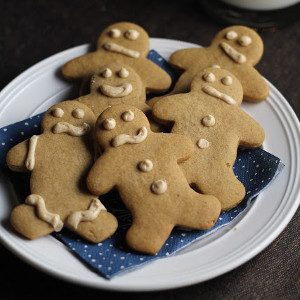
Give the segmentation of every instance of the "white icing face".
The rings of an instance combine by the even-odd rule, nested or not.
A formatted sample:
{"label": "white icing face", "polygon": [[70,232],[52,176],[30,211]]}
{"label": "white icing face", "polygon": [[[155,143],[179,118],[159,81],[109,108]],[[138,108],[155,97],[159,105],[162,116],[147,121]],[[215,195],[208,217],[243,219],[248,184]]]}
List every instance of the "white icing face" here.
{"label": "white icing face", "polygon": [[134,118],[134,113],[130,110],[126,110],[128,111],[123,112],[121,116],[122,118],[125,122],[129,122],[133,120]]}
{"label": "white icing face", "polygon": [[227,86],[232,85],[233,81],[231,76],[226,76],[221,79],[222,84],[226,85]]}
{"label": "white icing face", "polygon": [[127,30],[124,34],[125,38],[129,39],[130,40],[135,40],[139,37],[140,33],[136,30],[132,29]]}
{"label": "white icing face", "polygon": [[64,114],[64,113],[63,109],[59,108],[55,108],[52,110],[52,114],[54,117],[61,118]]}
{"label": "white icing face", "polygon": [[225,94],[210,86],[204,86],[202,89],[202,91],[209,95],[219,99],[227,103],[228,104],[232,105],[236,104],[236,102],[233,98],[226,94]]}
{"label": "white icing face", "polygon": [[116,126],[116,122],[114,118],[108,118],[104,120],[103,124],[103,128],[107,130],[111,130],[115,128]]}
{"label": "white icing face", "polygon": [[214,74],[210,72],[206,72],[203,76],[203,78],[206,82],[210,82],[211,83],[215,81],[216,79]]}
{"label": "white icing face", "polygon": [[120,29],[116,28],[114,28],[110,30],[109,35],[113,38],[119,38],[121,36],[121,32]]}
{"label": "white icing face", "polygon": [[112,72],[111,69],[107,68],[101,73],[101,76],[104,78],[108,78],[112,76]]}
{"label": "white icing face", "polygon": [[83,109],[77,108],[72,111],[72,116],[75,118],[80,119],[84,118],[85,114]]}
{"label": "white icing face", "polygon": [[107,84],[103,84],[100,86],[100,90],[102,94],[108,97],[115,98],[124,97],[132,93],[133,88],[131,84],[132,83],[124,83],[118,86],[112,86]]}
{"label": "white icing face", "polygon": [[85,123],[84,122],[82,126],[75,126],[67,122],[59,122],[53,127],[52,132],[55,134],[66,133],[72,136],[77,137],[83,136],[87,134],[90,130],[90,128],[89,124]]}
{"label": "white icing face", "polygon": [[238,34],[234,31],[232,30],[226,33],[226,39],[228,40],[232,40],[238,37]]}
{"label": "white icing face", "polygon": [[251,37],[250,37],[246,35],[242,35],[238,40],[238,41],[240,45],[245,47],[251,44],[252,42],[252,41]]}
{"label": "white icing face", "polygon": [[117,136],[112,139],[111,143],[113,147],[117,147],[121,146],[125,144],[137,144],[143,142],[147,137],[148,133],[147,128],[143,126],[138,131],[137,135],[133,135],[121,134]]}
{"label": "white icing face", "polygon": [[239,52],[227,43],[225,42],[221,42],[220,45],[221,49],[235,62],[239,64],[242,64],[246,62],[246,56]]}
{"label": "white icing face", "polygon": [[122,67],[120,71],[118,72],[118,76],[121,78],[127,78],[129,76],[129,72],[126,68]]}

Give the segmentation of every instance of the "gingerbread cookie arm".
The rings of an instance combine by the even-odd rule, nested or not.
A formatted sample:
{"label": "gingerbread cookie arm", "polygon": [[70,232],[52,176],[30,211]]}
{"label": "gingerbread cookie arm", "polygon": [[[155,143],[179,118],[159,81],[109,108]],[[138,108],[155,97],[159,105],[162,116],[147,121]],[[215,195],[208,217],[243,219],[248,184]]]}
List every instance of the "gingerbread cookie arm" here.
{"label": "gingerbread cookie arm", "polygon": [[170,141],[168,143],[169,149],[164,150],[167,151],[170,155],[174,154],[176,156],[175,159],[177,159],[177,162],[180,163],[186,160],[192,156],[194,152],[194,145],[192,141],[189,137],[179,134],[178,134],[171,133],[164,137]]}
{"label": "gingerbread cookie arm", "polygon": [[115,170],[111,166],[116,164],[116,160],[114,158],[112,151],[108,151],[111,153],[103,153],[97,160],[94,164],[89,173],[86,181],[88,189],[95,195],[101,195],[106,193],[113,189],[118,181],[118,176],[117,172],[111,173]]}
{"label": "gingerbread cookie arm", "polygon": [[189,49],[184,49],[173,52],[170,57],[169,62],[174,68],[182,71],[187,69],[192,66],[194,62],[194,58],[197,58],[197,56],[201,56],[201,48],[187,48]]}
{"label": "gingerbread cookie arm", "polygon": [[97,52],[91,52],[73,59],[66,63],[62,68],[62,73],[64,77],[68,79],[75,80],[81,79],[85,77],[91,76],[94,73],[96,64],[97,65],[101,65],[101,56],[99,56]]}
{"label": "gingerbread cookie arm", "polygon": [[255,68],[249,66],[245,66],[242,68],[236,69],[235,74],[239,79],[243,87],[244,99],[250,102],[259,102],[266,99],[268,97],[269,91],[269,87],[267,83],[264,79]]}
{"label": "gingerbread cookie arm", "polygon": [[263,142],[265,137],[265,133],[264,130],[260,124],[250,116],[246,113],[244,111],[240,110],[239,116],[238,118],[239,124],[237,124],[237,128],[239,129],[239,134],[240,140],[239,145],[242,147],[251,148],[255,148],[261,146]]}
{"label": "gingerbread cookie arm", "polygon": [[181,94],[177,94],[175,95],[167,96],[162,98],[154,103],[152,109],[152,114],[154,118],[157,122],[164,123],[162,124],[167,123],[164,121],[175,122],[176,118],[178,111],[185,111],[186,109],[185,104],[183,104],[182,96]]}
{"label": "gingerbread cookie arm", "polygon": [[141,60],[134,63],[138,66],[138,73],[141,77],[148,92],[159,93],[165,92],[170,88],[171,84],[172,83],[171,78],[167,72],[151,61],[145,58],[146,59],[139,59]]}
{"label": "gingerbread cookie arm", "polygon": [[6,158],[6,162],[9,168],[14,171],[19,172],[29,172],[30,170],[26,167],[26,163],[28,156],[29,151],[30,139],[28,139],[16,145],[12,148],[11,148],[7,154]]}

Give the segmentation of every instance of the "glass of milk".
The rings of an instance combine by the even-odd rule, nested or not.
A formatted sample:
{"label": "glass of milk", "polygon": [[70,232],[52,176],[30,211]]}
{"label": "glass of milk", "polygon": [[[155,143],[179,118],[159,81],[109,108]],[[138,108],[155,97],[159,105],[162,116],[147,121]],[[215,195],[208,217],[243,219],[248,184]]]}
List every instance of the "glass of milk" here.
{"label": "glass of milk", "polygon": [[257,28],[275,28],[282,27],[296,21],[300,14],[300,0],[199,0],[201,5],[207,13],[213,17],[218,21],[227,25],[235,24],[244,25]]}

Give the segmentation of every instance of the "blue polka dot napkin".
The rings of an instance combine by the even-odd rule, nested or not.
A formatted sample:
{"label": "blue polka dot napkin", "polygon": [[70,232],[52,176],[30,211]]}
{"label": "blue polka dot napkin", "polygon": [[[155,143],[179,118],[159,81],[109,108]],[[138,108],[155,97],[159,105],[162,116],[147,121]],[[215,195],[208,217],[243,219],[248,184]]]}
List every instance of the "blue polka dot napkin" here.
{"label": "blue polka dot napkin", "polygon": [[[244,185],[246,189],[246,197],[238,206],[227,212],[222,213],[219,218],[214,227],[207,231],[191,230],[184,230],[176,227],[160,251],[155,256],[144,255],[133,251],[127,247],[125,240],[125,235],[131,223],[131,216],[129,212],[125,207],[118,196],[117,192],[113,191],[101,197],[101,200],[106,207],[111,212],[118,218],[119,226],[117,231],[112,237],[98,244],[94,244],[86,241],[67,229],[63,229],[60,233],[53,233],[53,235],[73,251],[76,256],[88,267],[92,269],[106,278],[110,279],[117,275],[139,267],[145,264],[160,258],[165,258],[174,254],[185,247],[205,236],[212,233],[231,222],[251,205],[251,201],[271,183],[281,171],[284,166],[280,159],[269,153],[259,148],[252,150],[245,150],[239,149],[236,161],[233,168],[236,176]],[[40,134],[40,124],[43,113],[29,119],[0,128],[0,166],[5,175],[11,180],[20,199],[25,199],[30,192],[29,187],[29,175],[13,172],[8,169],[5,163],[6,154],[11,147],[35,134]],[[168,64],[157,52],[151,50],[148,57],[167,71],[171,76],[174,82],[177,78]]]}

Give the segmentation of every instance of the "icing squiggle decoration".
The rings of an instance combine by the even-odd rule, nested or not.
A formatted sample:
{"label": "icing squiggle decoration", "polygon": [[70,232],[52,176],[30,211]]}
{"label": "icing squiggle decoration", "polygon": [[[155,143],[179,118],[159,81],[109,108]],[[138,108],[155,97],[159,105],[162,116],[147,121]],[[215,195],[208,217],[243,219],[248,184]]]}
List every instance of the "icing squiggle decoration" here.
{"label": "icing squiggle decoration", "polygon": [[104,129],[109,130],[111,130],[115,128],[116,124],[116,122],[114,118],[108,118],[103,121],[103,125]]}
{"label": "icing squiggle decoration", "polygon": [[122,46],[112,42],[108,42],[103,45],[104,49],[105,49],[109,51],[121,54],[123,54],[130,57],[134,58],[138,58],[140,55],[140,53],[139,52]]}
{"label": "icing squiggle decoration", "polygon": [[85,123],[84,122],[82,126],[75,126],[67,122],[58,122],[54,127],[52,131],[56,134],[61,133],[66,133],[72,136],[77,137],[83,136],[89,132],[90,128],[89,124]]}
{"label": "icing squiggle decoration", "polygon": [[58,232],[62,229],[64,224],[63,223],[59,215],[49,212],[46,208],[44,199],[39,195],[35,194],[31,194],[26,198],[25,203],[36,207],[38,217],[42,220],[52,225],[55,231]]}
{"label": "icing squiggle decoration", "polygon": [[233,98],[223,93],[222,93],[214,88],[210,86],[204,86],[202,89],[205,93],[209,95],[217,98],[221,100],[222,100],[228,104],[229,104],[233,105],[237,103],[236,102]]}
{"label": "icing squiggle decoration", "polygon": [[151,189],[153,193],[158,194],[158,195],[161,194],[165,193],[167,189],[167,182],[165,180],[161,179],[154,181],[152,185],[151,184]]}
{"label": "icing squiggle decoration", "polygon": [[125,144],[135,144],[143,142],[147,137],[148,131],[147,133],[147,128],[143,126],[143,127],[139,129],[138,134],[134,136],[133,135],[121,134],[112,139],[112,146],[114,147],[118,147]]}
{"label": "icing squiggle decoration", "polygon": [[89,208],[86,210],[80,211],[76,211],[70,214],[68,217],[67,223],[74,229],[77,229],[80,222],[91,221],[95,220],[98,216],[102,210],[106,211],[106,209],[104,206],[98,199],[94,198],[93,200],[92,198]]}
{"label": "icing squiggle decoration", "polygon": [[27,157],[25,163],[26,168],[30,171],[32,171],[34,169],[35,163],[35,152],[37,144],[37,141],[39,137],[40,136],[34,135],[30,138],[29,143],[29,147]]}
{"label": "icing squiggle decoration", "polygon": [[114,98],[123,97],[129,95],[132,91],[132,85],[129,83],[125,83],[123,84],[115,87],[105,84],[101,85],[100,87],[100,91],[106,96]]}
{"label": "icing squiggle decoration", "polygon": [[241,64],[246,62],[246,59],[245,55],[244,55],[233,48],[228,44],[225,42],[221,42],[220,45],[221,49],[233,60],[237,63]]}

